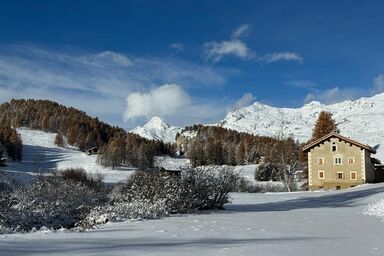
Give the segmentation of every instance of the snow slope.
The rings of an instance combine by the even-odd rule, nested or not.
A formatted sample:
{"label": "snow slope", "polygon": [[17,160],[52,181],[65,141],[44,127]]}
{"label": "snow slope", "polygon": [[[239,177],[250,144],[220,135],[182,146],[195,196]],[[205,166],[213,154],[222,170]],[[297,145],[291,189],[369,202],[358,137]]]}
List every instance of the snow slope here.
{"label": "snow slope", "polygon": [[161,118],[154,116],[151,120],[142,127],[139,126],[129,132],[131,132],[137,134],[145,138],[150,139],[159,140],[168,143],[175,143],[176,133],[181,132],[182,128],[171,126],[161,119]]}
{"label": "snow slope", "polygon": [[353,101],[346,101],[331,105],[324,105],[317,102],[312,102],[300,108],[278,108],[266,105],[256,102],[253,105],[230,112],[218,125],[239,131],[268,136],[275,136],[281,134],[288,135],[292,134],[297,139],[302,142],[307,141],[311,136],[312,130],[319,114],[322,110],[330,111],[338,124],[341,134],[371,146],[381,145],[378,150],[376,157],[384,162],[384,93],[368,98],[363,98]]}
{"label": "snow slope", "polygon": [[126,167],[115,170],[101,166],[96,163],[96,155],[89,156],[85,153],[80,151],[73,147],[61,148],[54,144],[56,133],[49,133],[37,130],[32,130],[25,128],[19,128],[18,131],[21,137],[23,144],[23,160],[19,163],[9,163],[5,169],[8,179],[18,182],[27,181],[40,173],[49,173],[57,169],[62,170],[70,168],[83,168],[88,172],[94,174],[100,174],[104,176],[104,182],[109,183],[114,183],[124,181],[127,177],[133,173],[135,169]]}
{"label": "snow slope", "polygon": [[25,255],[130,255],[177,255],[188,256],[197,255],[214,256],[219,255],[270,256],[274,255],[295,256],[316,256],[331,255],[344,256],[363,255],[380,256],[384,254],[384,225],[379,218],[362,214],[367,205],[384,197],[384,184],[362,186],[344,191],[254,194],[242,193],[233,194],[233,204],[227,206],[225,210],[170,217],[154,220],[135,221],[120,223],[110,223],[88,232],[70,232],[64,231],[6,235],[0,236],[0,255],[8,256]]}

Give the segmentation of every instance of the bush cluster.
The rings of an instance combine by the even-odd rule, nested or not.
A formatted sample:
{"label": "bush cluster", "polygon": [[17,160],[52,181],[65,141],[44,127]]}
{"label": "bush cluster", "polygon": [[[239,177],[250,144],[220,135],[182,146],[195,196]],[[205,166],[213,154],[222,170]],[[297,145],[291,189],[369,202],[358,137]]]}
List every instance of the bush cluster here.
{"label": "bush cluster", "polygon": [[[72,228],[82,219],[96,206],[101,205],[107,201],[105,190],[93,186],[99,182],[94,180],[88,176],[86,181],[81,181],[63,176],[56,175],[51,177],[40,177],[30,185],[17,188],[10,191],[2,191],[0,215],[0,232],[21,231],[28,231],[32,229],[39,229],[43,227],[54,229],[65,228]],[[86,174],[83,170],[75,170],[79,173]]]}
{"label": "bush cluster", "polygon": [[0,233],[20,231],[29,231],[35,229],[48,228],[52,229],[80,227],[87,228],[110,221],[117,221],[127,219],[143,219],[156,218],[174,213],[185,213],[191,210],[223,208],[224,204],[229,203],[229,193],[235,190],[240,177],[230,169],[193,169],[183,171],[181,176],[170,176],[160,171],[138,171],[128,179],[126,183],[118,185],[110,190],[101,182],[100,177],[95,178],[88,175],[83,169],[72,169],[57,173],[51,177],[39,177],[36,181],[29,185],[11,190],[1,190],[0,209]]}
{"label": "bush cluster", "polygon": [[101,207],[96,207],[82,223],[83,227],[89,227],[104,221],[117,221],[127,219],[137,218],[141,219],[156,218],[173,213],[185,213],[192,210],[215,209],[221,209],[225,204],[229,202],[229,193],[235,190],[238,184],[239,176],[232,169],[198,168],[183,171],[181,177],[175,176],[170,176],[159,171],[138,171],[125,183],[115,188],[110,195],[110,199],[109,203]]}

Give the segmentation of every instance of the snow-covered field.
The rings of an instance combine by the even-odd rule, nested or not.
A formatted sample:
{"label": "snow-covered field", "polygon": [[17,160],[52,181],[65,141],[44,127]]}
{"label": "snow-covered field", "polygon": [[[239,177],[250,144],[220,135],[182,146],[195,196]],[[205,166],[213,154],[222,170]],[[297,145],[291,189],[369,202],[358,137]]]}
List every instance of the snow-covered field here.
{"label": "snow-covered field", "polygon": [[[0,236],[0,255],[180,255],[335,255],[384,255],[384,225],[382,217],[384,213],[383,201],[384,195],[384,184],[362,186],[344,191],[318,192],[270,193],[261,194],[237,193],[232,194],[233,204],[227,205],[225,210],[167,217],[160,219],[106,224],[88,232],[53,231],[41,231],[25,234],[10,234]],[[26,180],[41,173],[47,173],[57,168],[81,167],[94,174],[99,173],[105,176],[105,182],[120,182],[133,173],[134,169],[124,168],[118,171],[96,165],[96,156],[89,156],[73,148],[60,148],[53,144],[55,134],[25,129],[19,129],[23,142],[24,159],[22,163],[11,163],[6,169],[7,178],[18,180]],[[165,157],[159,157],[156,163],[169,169],[178,169],[189,165],[188,160]],[[253,175],[256,165],[235,167],[247,180],[253,181]]]}
{"label": "snow-covered field", "polygon": [[49,173],[56,169],[61,170],[72,168],[83,168],[88,172],[94,174],[101,174],[104,178],[104,182],[109,183],[114,183],[126,180],[128,176],[132,174],[135,170],[134,168],[124,167],[114,170],[101,166],[96,163],[96,155],[89,156],[85,153],[78,150],[72,147],[61,148],[54,144],[54,141],[56,134],[37,130],[32,130],[25,128],[19,128],[18,131],[22,139],[23,145],[23,160],[19,163],[9,163],[7,167],[4,168],[8,179],[18,182],[27,181],[32,178],[41,173]]}
{"label": "snow-covered field", "polygon": [[[22,139],[23,145],[23,158],[22,162],[9,163],[4,169],[7,179],[19,183],[23,183],[40,174],[45,174],[50,173],[55,170],[64,170],[70,168],[82,168],[93,175],[100,174],[104,177],[104,182],[109,183],[117,183],[126,180],[136,169],[131,167],[123,166],[113,170],[110,168],[102,166],[96,163],[96,155],[90,156],[74,147],[68,146],[64,148],[58,146],[53,143],[57,133],[49,133],[42,131],[25,128],[19,128],[18,131]],[[167,156],[161,156],[156,158],[156,165],[171,170],[176,170],[185,169],[191,166],[189,160],[185,158],[174,158]],[[236,166],[234,170],[238,172],[246,179],[253,183],[254,181],[254,172],[257,165]]]}
{"label": "snow-covered field", "polygon": [[226,206],[226,210],[170,217],[160,219],[119,223],[109,223],[93,230],[79,233],[66,231],[13,234],[0,236],[0,255],[145,255],[285,255],[306,255],[384,255],[384,225],[379,218],[362,214],[367,205],[384,197],[384,183],[374,185],[366,185],[344,191],[322,192],[274,193],[259,194],[237,193],[233,194],[233,204]]}

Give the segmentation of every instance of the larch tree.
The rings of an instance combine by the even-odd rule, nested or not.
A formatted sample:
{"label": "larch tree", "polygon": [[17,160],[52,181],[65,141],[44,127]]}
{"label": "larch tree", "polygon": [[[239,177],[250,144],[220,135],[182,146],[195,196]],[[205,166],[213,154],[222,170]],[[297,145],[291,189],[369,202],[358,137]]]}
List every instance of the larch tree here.
{"label": "larch tree", "polygon": [[61,131],[59,130],[55,138],[55,139],[54,143],[60,147],[63,147],[64,145],[64,141],[63,136]]}
{"label": "larch tree", "polygon": [[312,133],[312,136],[311,141],[314,141],[326,135],[331,132],[339,132],[335,121],[332,117],[332,113],[325,111],[320,111],[319,115]]}

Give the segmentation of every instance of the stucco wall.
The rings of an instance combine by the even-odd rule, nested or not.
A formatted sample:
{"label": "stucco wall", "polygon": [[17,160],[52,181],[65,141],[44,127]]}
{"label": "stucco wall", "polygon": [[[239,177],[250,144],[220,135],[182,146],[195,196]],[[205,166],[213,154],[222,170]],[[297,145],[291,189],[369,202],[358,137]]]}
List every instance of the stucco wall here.
{"label": "stucco wall", "polygon": [[[367,156],[365,150],[362,149],[345,141],[341,141],[336,138],[330,138],[330,140],[325,141],[322,143],[311,149],[308,155],[309,169],[309,185],[310,189],[315,190],[322,188],[329,189],[335,188],[338,186],[342,189],[357,185],[365,182],[366,178],[365,172],[366,166],[365,160]],[[324,171],[324,179],[319,179],[318,174],[319,171]],[[335,164],[335,157],[341,157],[341,164]],[[356,172],[356,180],[351,180],[351,172]],[[343,179],[338,179],[338,173],[343,173]],[[349,157],[354,158],[354,163],[349,163]],[[322,166],[318,160],[319,158],[324,158]],[[332,152],[332,145],[336,145],[336,151]]]}

